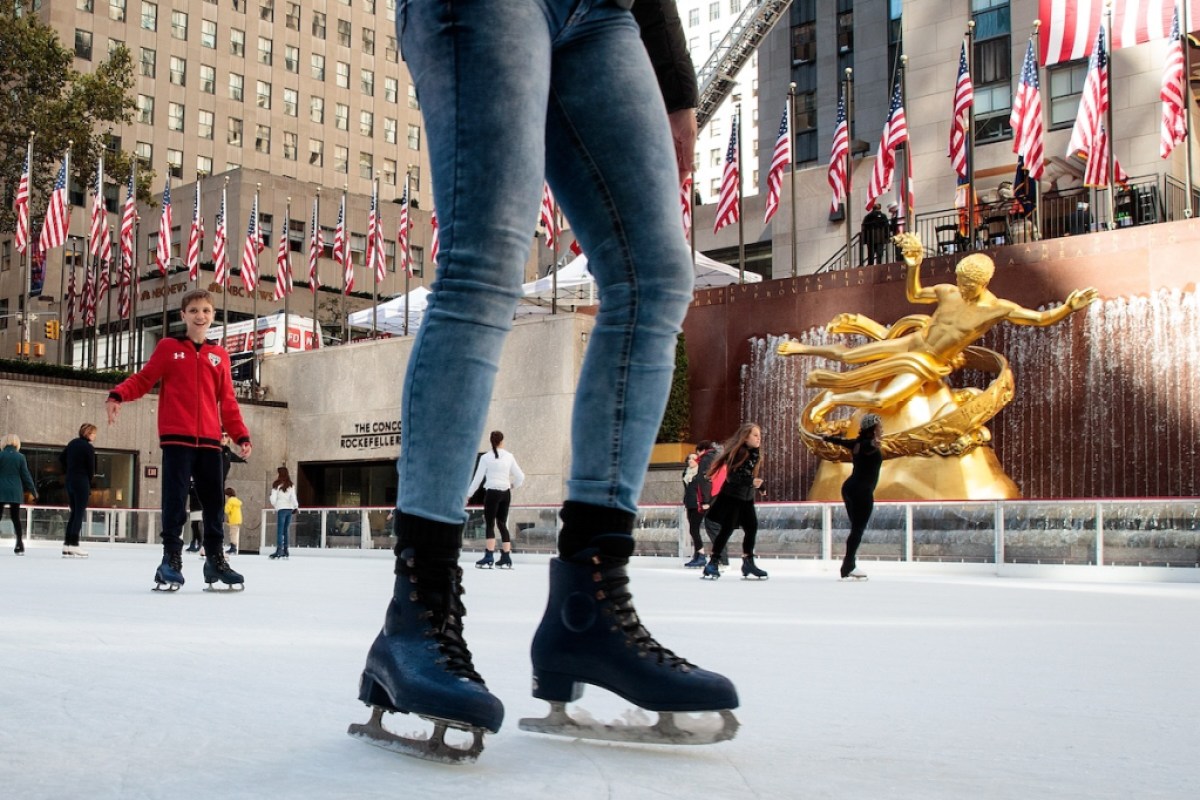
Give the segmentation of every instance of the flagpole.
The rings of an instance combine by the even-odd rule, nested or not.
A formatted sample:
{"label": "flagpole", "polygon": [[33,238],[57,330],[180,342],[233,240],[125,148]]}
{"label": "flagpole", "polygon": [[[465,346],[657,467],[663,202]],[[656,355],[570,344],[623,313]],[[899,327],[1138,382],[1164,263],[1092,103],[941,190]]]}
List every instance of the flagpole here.
{"label": "flagpole", "polygon": [[[171,244],[170,239],[171,235],[170,226],[164,232],[160,223],[159,242],[158,246],[161,251],[164,247],[167,256],[160,265],[160,269],[162,280],[162,339],[168,338],[169,328],[168,294],[171,253]],[[169,167],[166,182],[167,190],[169,193],[170,174]],[[164,235],[167,239],[165,245],[161,242]],[[160,210],[160,221],[162,213]]]}
{"label": "flagpole", "polygon": [[[349,343],[349,323],[346,308],[346,298],[348,290],[347,273],[351,268],[348,264],[350,257],[346,244],[349,240],[349,231],[348,216],[346,212],[346,196],[348,187],[344,186],[341,202],[341,214],[343,229],[343,242],[341,246],[343,257],[341,262],[342,272],[342,289],[340,301],[339,323],[341,327],[343,344]],[[335,248],[338,246],[335,237]],[[338,261],[335,253],[335,262]]]}
{"label": "flagpole", "polygon": [[696,220],[695,201],[696,193],[694,181],[694,169],[688,172],[688,194],[687,201],[689,213],[689,222],[687,234],[690,246],[692,263],[695,264],[696,258]]}
{"label": "flagpole", "polygon": [[[913,216],[913,210],[909,203],[911,172],[911,140],[904,141],[904,173],[900,180],[895,181],[898,189],[899,201],[904,210],[905,232],[912,232],[914,223]],[[906,88],[906,75],[907,55],[903,54],[900,56],[899,79],[902,106],[907,109]]]}
{"label": "flagpole", "polygon": [[[60,265],[59,319],[64,324],[66,320],[66,315],[65,311],[66,307],[66,276],[65,253],[64,251]],[[60,326],[60,333],[56,348],[56,360],[59,365],[64,365],[64,343],[66,339],[70,334],[70,329],[65,324]]]}
{"label": "flagpole", "polygon": [[1185,206],[1184,210],[1185,218],[1190,218],[1194,217],[1193,198],[1193,154],[1192,150],[1194,134],[1191,118],[1192,95],[1190,83],[1191,67],[1189,34],[1190,28],[1190,4],[1184,0],[1180,5],[1182,9],[1182,20],[1181,45],[1184,61],[1184,77],[1182,89],[1182,94],[1186,132],[1185,138],[1186,144],[1186,168],[1187,186]]}
{"label": "flagpole", "polygon": [[[259,346],[258,287],[262,275],[256,274],[251,291],[252,299],[252,314],[253,320],[251,342],[252,386],[256,388],[259,384]],[[256,190],[253,207],[254,221],[254,235],[258,239],[250,245],[255,263],[254,268],[257,274],[261,272],[257,263],[259,251],[258,244],[261,240],[261,222],[259,212],[259,203],[261,183],[256,183]],[[241,275],[245,283],[245,274]]]}
{"label": "flagpole", "polygon": [[550,211],[551,218],[550,223],[553,240],[551,244],[553,285],[552,296],[552,313],[556,313],[557,295],[557,272],[559,267],[558,256],[558,242],[561,231],[561,227],[558,223],[558,208],[556,199],[552,199]]}
{"label": "flagpole", "polygon": [[789,166],[790,202],[791,262],[791,275],[794,279],[798,275],[797,252],[797,226],[795,172],[795,123],[796,82],[790,82],[788,93],[788,111],[789,115],[788,128],[790,161]]}
{"label": "flagpole", "polygon": [[[27,318],[29,312],[30,296],[30,285],[32,277],[33,263],[33,222],[31,208],[26,205],[28,230],[25,252],[22,259],[21,308],[20,320],[22,350],[20,360],[26,360],[25,351],[29,348],[31,324]],[[28,190],[30,199],[32,195],[33,179],[33,146],[34,132],[30,131],[28,139],[27,152],[27,161],[29,177]],[[61,334],[59,347],[61,352]]]}
{"label": "flagpole", "polygon": [[[112,262],[110,257],[109,268],[109,278],[106,282],[106,312],[105,316],[106,322],[106,368],[110,369],[114,368],[116,363],[113,349],[116,336],[112,320],[112,293],[111,286]],[[110,244],[112,239],[112,226],[107,224],[105,233],[109,238]]]}
{"label": "flagpole", "polygon": [[[284,292],[284,311],[283,330],[284,354],[289,353],[289,322],[290,300],[290,287],[285,284],[282,288]],[[286,242],[284,246],[286,247],[285,253],[290,266],[290,213],[291,197],[287,196],[283,232]],[[277,266],[277,272],[276,276],[277,284],[280,279]],[[290,279],[290,275],[285,276]]]}
{"label": "flagpole", "polygon": [[846,264],[847,268],[851,267],[853,228],[851,222],[852,203],[851,198],[851,155],[853,139],[853,69],[847,66],[844,73],[843,88],[843,100],[845,107],[847,144],[844,156],[845,186],[845,195],[843,205],[844,211]]}
{"label": "flagpole", "polygon": [[[314,349],[320,349],[321,344],[320,337],[317,333],[318,319],[318,301],[319,287],[315,284],[319,283],[319,260],[321,254],[319,250],[314,263],[314,274],[310,276],[310,288],[313,299],[313,319]],[[310,247],[314,241],[320,225],[319,214],[320,186],[316,190],[313,223],[317,230],[311,231],[309,239]]]}
{"label": "flagpole", "polygon": [[[374,255],[375,235],[368,224],[368,239],[365,253],[371,254],[371,258],[366,259],[372,275],[372,314],[371,335],[372,339],[377,338],[378,330],[379,286],[378,277],[378,271],[374,265],[374,257],[382,257]],[[372,203],[376,229],[380,223],[380,210],[378,204],[378,176],[372,179]]]}
{"label": "flagpole", "polygon": [[[94,276],[92,280],[92,295],[85,314],[94,320],[91,324],[87,325],[88,339],[87,343],[89,352],[88,359],[89,368],[95,368],[98,358],[99,330],[99,319],[97,298],[100,267],[100,259],[99,255],[93,255],[89,269],[89,277]],[[86,258],[84,264],[88,263]]]}
{"label": "flagpole", "polygon": [[[967,107],[964,137],[964,145],[966,149],[966,160],[967,180],[965,202],[969,240],[973,243],[975,239],[976,216],[978,203],[975,188],[975,169],[974,132],[975,125],[974,110],[974,100]],[[966,58],[968,79],[972,87],[974,86],[973,66],[973,50],[975,19],[969,19],[967,25],[965,54]],[[911,231],[911,224],[906,228]]]}
{"label": "flagpole", "polygon": [[[221,347],[225,349],[227,340],[227,332],[229,323],[228,312],[228,290],[230,282],[232,266],[229,257],[227,187],[229,180],[229,176],[225,175],[222,191],[221,218],[217,226],[225,228],[225,238],[223,246],[223,258],[225,263],[220,284],[222,292],[222,328]],[[219,269],[221,265],[214,264],[214,270]],[[214,237],[218,233],[214,230]]]}
{"label": "flagpole", "polygon": [[[411,265],[408,261],[408,254],[401,251],[398,255],[403,259],[405,300],[404,305],[404,317],[402,325],[403,336],[407,336],[409,332],[409,297],[411,278]],[[404,197],[407,204],[405,210],[405,218],[402,222],[405,243],[408,243],[408,235],[411,229],[412,211],[411,176],[413,165],[409,164],[406,169],[405,178]]]}
{"label": "flagpole", "polygon": [[1111,58],[1112,4],[1110,0],[1106,2],[1107,34],[1105,38],[1105,46],[1108,50],[1108,78],[1106,88],[1106,105],[1105,124],[1107,128],[1106,142],[1108,151],[1107,155],[1108,205],[1108,226],[1110,230],[1116,228],[1116,196],[1115,167],[1116,162],[1115,147],[1115,135],[1113,123],[1114,118],[1112,96],[1112,88],[1115,71]]}
{"label": "flagpole", "polygon": [[[130,163],[130,178],[129,189],[133,194],[133,208],[134,212],[133,235],[128,267],[129,267],[129,319],[127,365],[131,372],[134,367],[134,330],[136,326],[136,304],[137,248],[140,219],[136,212],[137,194],[136,170],[138,162],[135,156]],[[122,214],[124,219],[124,208]]]}
{"label": "flagpole", "polygon": [[[1030,179],[1034,196],[1034,232],[1037,237],[1041,238],[1041,213],[1040,190],[1040,183],[1041,175],[1035,178],[1030,175]],[[1039,35],[1039,31],[1041,24],[1041,19],[1035,19],[1033,23],[1033,31],[1031,35],[1031,39],[1035,43]],[[1041,67],[1040,63],[1037,63],[1037,50],[1035,46],[1034,53],[1035,70],[1040,71]],[[1040,77],[1039,75],[1038,85],[1040,90]],[[1041,122],[1039,118],[1039,127]]]}
{"label": "flagpole", "polygon": [[737,179],[738,226],[739,244],[739,284],[745,284],[745,255],[743,209],[742,195],[743,191],[743,183],[742,174],[743,170],[741,124],[741,105],[739,100],[735,107],[736,130],[738,134],[736,138]]}

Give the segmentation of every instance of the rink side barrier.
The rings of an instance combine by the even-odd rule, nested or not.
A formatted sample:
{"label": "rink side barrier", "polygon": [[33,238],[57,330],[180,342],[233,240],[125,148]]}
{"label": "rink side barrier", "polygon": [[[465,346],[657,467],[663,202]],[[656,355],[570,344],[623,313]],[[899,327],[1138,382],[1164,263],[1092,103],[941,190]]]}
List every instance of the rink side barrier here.
{"label": "rink side barrier", "polygon": [[[992,501],[945,503],[878,502],[859,553],[860,560],[937,564],[973,565],[1003,574],[1020,574],[1026,566],[1167,568],[1183,580],[1200,580],[1200,499],[1122,499],[1118,500]],[[758,557],[822,561],[841,560],[849,523],[841,503],[759,503]],[[288,545],[293,550],[357,550],[390,549],[394,543],[388,508],[303,508],[294,514]],[[641,510],[635,531],[637,555],[688,558],[693,551],[682,506],[647,506]],[[80,542],[157,543],[161,510],[90,508]],[[514,506],[510,508],[509,524],[516,552],[554,553],[559,523],[557,506]],[[23,506],[23,524],[31,541],[62,541],[68,514],[66,507]],[[263,510],[258,531],[243,526],[242,551],[272,552],[275,540],[275,511]],[[471,508],[463,539],[465,550],[483,550],[484,526],[481,509]],[[741,530],[730,539],[729,552],[736,558],[741,552]],[[0,538],[13,539],[12,523],[5,517],[0,523]]]}

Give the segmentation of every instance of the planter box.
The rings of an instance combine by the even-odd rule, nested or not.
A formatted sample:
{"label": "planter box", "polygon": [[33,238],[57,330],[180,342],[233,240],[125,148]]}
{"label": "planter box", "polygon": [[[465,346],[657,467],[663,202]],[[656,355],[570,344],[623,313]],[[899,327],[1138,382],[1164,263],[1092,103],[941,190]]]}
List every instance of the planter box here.
{"label": "planter box", "polygon": [[662,465],[667,464],[682,465],[686,460],[687,455],[695,451],[695,444],[678,442],[676,443],[662,443],[654,445],[651,457],[651,465]]}

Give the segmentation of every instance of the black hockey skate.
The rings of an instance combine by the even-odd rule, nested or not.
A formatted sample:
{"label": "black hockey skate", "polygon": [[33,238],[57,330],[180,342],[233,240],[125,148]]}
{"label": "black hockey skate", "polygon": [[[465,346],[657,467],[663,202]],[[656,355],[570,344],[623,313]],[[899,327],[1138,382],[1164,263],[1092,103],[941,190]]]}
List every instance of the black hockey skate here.
{"label": "black hockey skate", "polygon": [[495,566],[500,569],[507,569],[511,570],[513,567],[513,563],[511,557],[511,553],[508,551],[501,551],[499,559]]}
{"label": "black hockey skate", "polygon": [[[207,585],[204,591],[239,591],[244,590],[244,577],[232,569],[219,547],[216,552],[206,556],[203,569],[204,579]],[[218,581],[227,588],[218,590],[214,586]]]}
{"label": "black hockey skate", "polygon": [[162,562],[156,571],[154,579],[155,583],[154,591],[162,591],[173,592],[178,590],[185,582],[182,572],[182,558],[181,553],[164,554]]}
{"label": "black hockey skate", "polygon": [[[449,763],[472,762],[482,753],[484,731],[498,732],[505,714],[501,701],[490,693],[475,667],[463,634],[462,572],[455,558],[418,557],[410,547],[398,558],[395,586],[382,629],[370,649],[360,681],[359,699],[373,709],[369,723],[349,725],[348,734],[386,749],[429,760]],[[413,713],[434,723],[432,735],[397,736],[382,726],[383,713]],[[472,742],[466,748],[445,742],[447,728],[471,733]]]}
{"label": "black hockey skate", "polygon": [[743,580],[767,580],[769,573],[756,566],[754,555],[743,556],[741,569]]}
{"label": "black hockey skate", "polygon": [[[586,550],[569,560],[557,558],[551,560],[550,592],[547,609],[532,643],[533,696],[549,701],[551,709],[547,718],[519,720],[520,729],[569,737],[660,744],[708,744],[733,738],[739,725],[731,710],[739,705],[736,689],[726,677],[700,668],[659,644],[642,624],[633,605],[626,568],[634,543],[631,535],[611,534],[594,539],[597,546]],[[607,689],[642,708],[659,713],[658,722],[651,726],[576,721],[566,712],[566,704],[579,698],[585,683]],[[707,719],[689,718],[686,727],[676,724],[676,714],[703,714]]]}

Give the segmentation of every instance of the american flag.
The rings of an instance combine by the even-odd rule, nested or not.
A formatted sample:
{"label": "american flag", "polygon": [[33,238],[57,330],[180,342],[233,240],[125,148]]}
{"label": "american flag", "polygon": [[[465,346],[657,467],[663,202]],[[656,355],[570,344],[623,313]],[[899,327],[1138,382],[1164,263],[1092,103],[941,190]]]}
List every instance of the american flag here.
{"label": "american flag", "polygon": [[373,191],[368,221],[366,252],[366,268],[369,274],[373,271],[375,283],[382,283],[386,276],[386,262],[383,245],[382,223],[378,208],[378,198],[376,185],[373,185]]}
{"label": "american flag", "polygon": [[1090,57],[1084,85],[1081,94],[1077,114],[1067,150],[1067,157],[1079,155],[1088,156],[1099,140],[1101,127],[1109,104],[1108,65],[1104,27],[1099,27],[1097,34],[1097,42]]}
{"label": "american flag", "polygon": [[85,276],[81,302],[83,321],[85,326],[91,326],[95,324],[96,320],[96,303],[94,274],[92,268],[85,263],[84,268]]}
{"label": "american flag", "polygon": [[135,225],[137,217],[136,208],[136,194],[134,186],[134,174],[132,168],[128,181],[126,198],[122,214],[119,237],[121,260],[118,305],[118,314],[123,319],[129,318],[131,310],[131,287],[134,269]]}
{"label": "american flag", "polygon": [[737,139],[738,135],[738,120],[735,115],[731,128],[731,132],[718,199],[718,203],[714,229],[714,234],[726,226],[740,220],[740,169]]}
{"label": "american flag", "polygon": [[31,250],[31,263],[32,267],[30,279],[31,295],[34,287],[40,286],[44,287],[46,255],[39,247],[39,239],[32,239]]}
{"label": "american flag", "polygon": [[1162,158],[1168,157],[1176,145],[1184,141],[1187,134],[1187,104],[1184,93],[1184,59],[1177,8],[1173,17],[1170,41],[1163,73],[1160,94],[1162,109],[1160,152]]}
{"label": "american flag", "polygon": [[[866,208],[870,210],[878,197],[884,193],[892,184],[895,166],[895,152],[898,146],[908,141],[908,132],[905,113],[902,102],[900,79],[898,75],[894,87],[889,112],[882,131],[879,149],[868,187]],[[913,204],[911,180],[908,180],[908,202],[910,209]]]}
{"label": "american flag", "polygon": [[96,290],[96,299],[97,305],[103,300],[109,290],[111,281],[112,247],[111,228],[106,226],[103,234],[99,259],[100,265]]}
{"label": "american flag", "polygon": [[335,262],[342,266],[344,278],[344,290],[347,294],[353,289],[354,281],[353,267],[346,251],[348,241],[345,228],[345,210],[346,198],[344,193],[340,201],[338,219],[335,229],[333,245],[333,258]]}
{"label": "american flag", "polygon": [[276,260],[276,279],[273,297],[276,301],[282,300],[285,296],[293,291],[293,281],[290,257],[290,246],[288,234],[288,219],[285,218],[282,232],[279,237]]}
{"label": "american flag", "polygon": [[100,272],[95,291],[95,298],[97,305],[107,291],[109,280],[109,266],[111,262],[112,250],[111,236],[103,196],[103,160],[99,159],[93,203],[89,243],[89,251],[100,264]]}
{"label": "american flag", "polygon": [[200,181],[197,180],[193,211],[186,257],[190,281],[197,281],[200,273],[200,261],[202,245],[205,233],[203,219],[201,211]]}
{"label": "american flag", "polygon": [[1040,83],[1037,59],[1032,39],[1029,40],[1010,116],[1010,124],[1013,130],[1013,152],[1023,159],[1030,177],[1035,180],[1040,179],[1044,170],[1044,128],[1040,95]]}
{"label": "american flag", "polygon": [[953,103],[952,118],[948,150],[954,171],[962,178],[967,178],[967,160],[970,112],[974,101],[973,85],[967,59],[966,43],[964,40],[960,52],[960,59]]}
{"label": "american flag", "polygon": [[539,214],[539,222],[544,227],[546,238],[546,246],[552,249],[556,248],[559,231],[556,224],[554,200],[548,183],[544,183],[544,187]]}
{"label": "american flag", "polygon": [[228,254],[228,237],[226,191],[223,187],[220,207],[216,220],[216,229],[214,235],[212,254],[214,264],[215,278],[216,283],[223,287],[228,287],[230,268]]}
{"label": "american flag", "polygon": [[[1105,126],[1101,123],[1091,149],[1088,155],[1083,181],[1084,186],[1095,188],[1107,187],[1109,183],[1108,164],[1108,159],[1110,155],[1110,143]],[[1118,185],[1126,185],[1129,178],[1113,155],[1113,181]]]}
{"label": "american flag", "polygon": [[74,327],[75,315],[75,308],[77,296],[75,268],[71,267],[69,270],[69,275],[66,302],[66,312],[65,327],[69,331]]}
{"label": "american flag", "polygon": [[319,203],[319,198],[315,198],[314,202],[308,255],[309,271],[308,275],[310,290],[314,294],[320,289],[319,274],[319,260],[323,246],[323,238],[318,219]]}
{"label": "american flag", "polygon": [[[689,175],[682,183],[680,191],[680,197],[682,213],[682,220],[685,239],[690,239],[691,235],[693,218],[692,207],[693,177]],[[572,248],[573,252],[577,246],[577,242],[573,242]]]}
{"label": "american flag", "polygon": [[172,214],[169,177],[164,190],[156,254],[156,262],[162,276],[166,276],[170,267],[172,229]]}
{"label": "american flag", "polygon": [[789,116],[787,103],[785,104],[767,178],[767,184],[768,190],[765,207],[764,224],[768,224],[779,209],[784,170],[790,163],[792,159],[788,120]]}
{"label": "american flag", "polygon": [[412,224],[410,218],[408,176],[406,175],[405,187],[401,198],[399,219],[397,233],[397,257],[400,269],[408,276],[413,276],[413,271],[410,246],[410,234]]}
{"label": "american flag", "polygon": [[39,238],[39,247],[43,253],[62,245],[65,240],[69,221],[69,213],[67,193],[67,177],[68,159],[64,158],[48,203],[45,220]]}
{"label": "american flag", "polygon": [[241,266],[241,278],[246,291],[253,292],[258,284],[258,255],[265,247],[259,224],[258,198],[256,194],[249,217],[246,237],[242,253]]}
{"label": "american flag", "polygon": [[30,238],[30,210],[29,212],[31,169],[30,156],[27,152],[24,169],[20,179],[14,202],[14,208],[17,218],[17,225],[15,235],[15,245],[17,250],[23,254],[27,251]]}
{"label": "american flag", "polygon": [[[1104,13],[1104,3],[1099,0],[1040,0],[1038,17],[1043,23],[1040,29],[1041,63],[1048,66],[1089,56]],[[1115,0],[1112,6],[1111,42],[1113,50],[1170,37],[1174,0]],[[1200,0],[1190,0],[1190,20],[1200,18]]]}
{"label": "american flag", "polygon": [[439,227],[436,210],[431,211],[431,223],[432,231],[429,248],[431,261],[436,269],[438,256],[440,248],[439,241]]}
{"label": "american flag", "polygon": [[844,93],[839,99],[836,124],[833,136],[830,160],[827,179],[832,191],[831,213],[837,213],[840,204],[846,200],[850,187],[850,177],[847,172],[846,165],[846,159],[849,152],[848,125]]}

